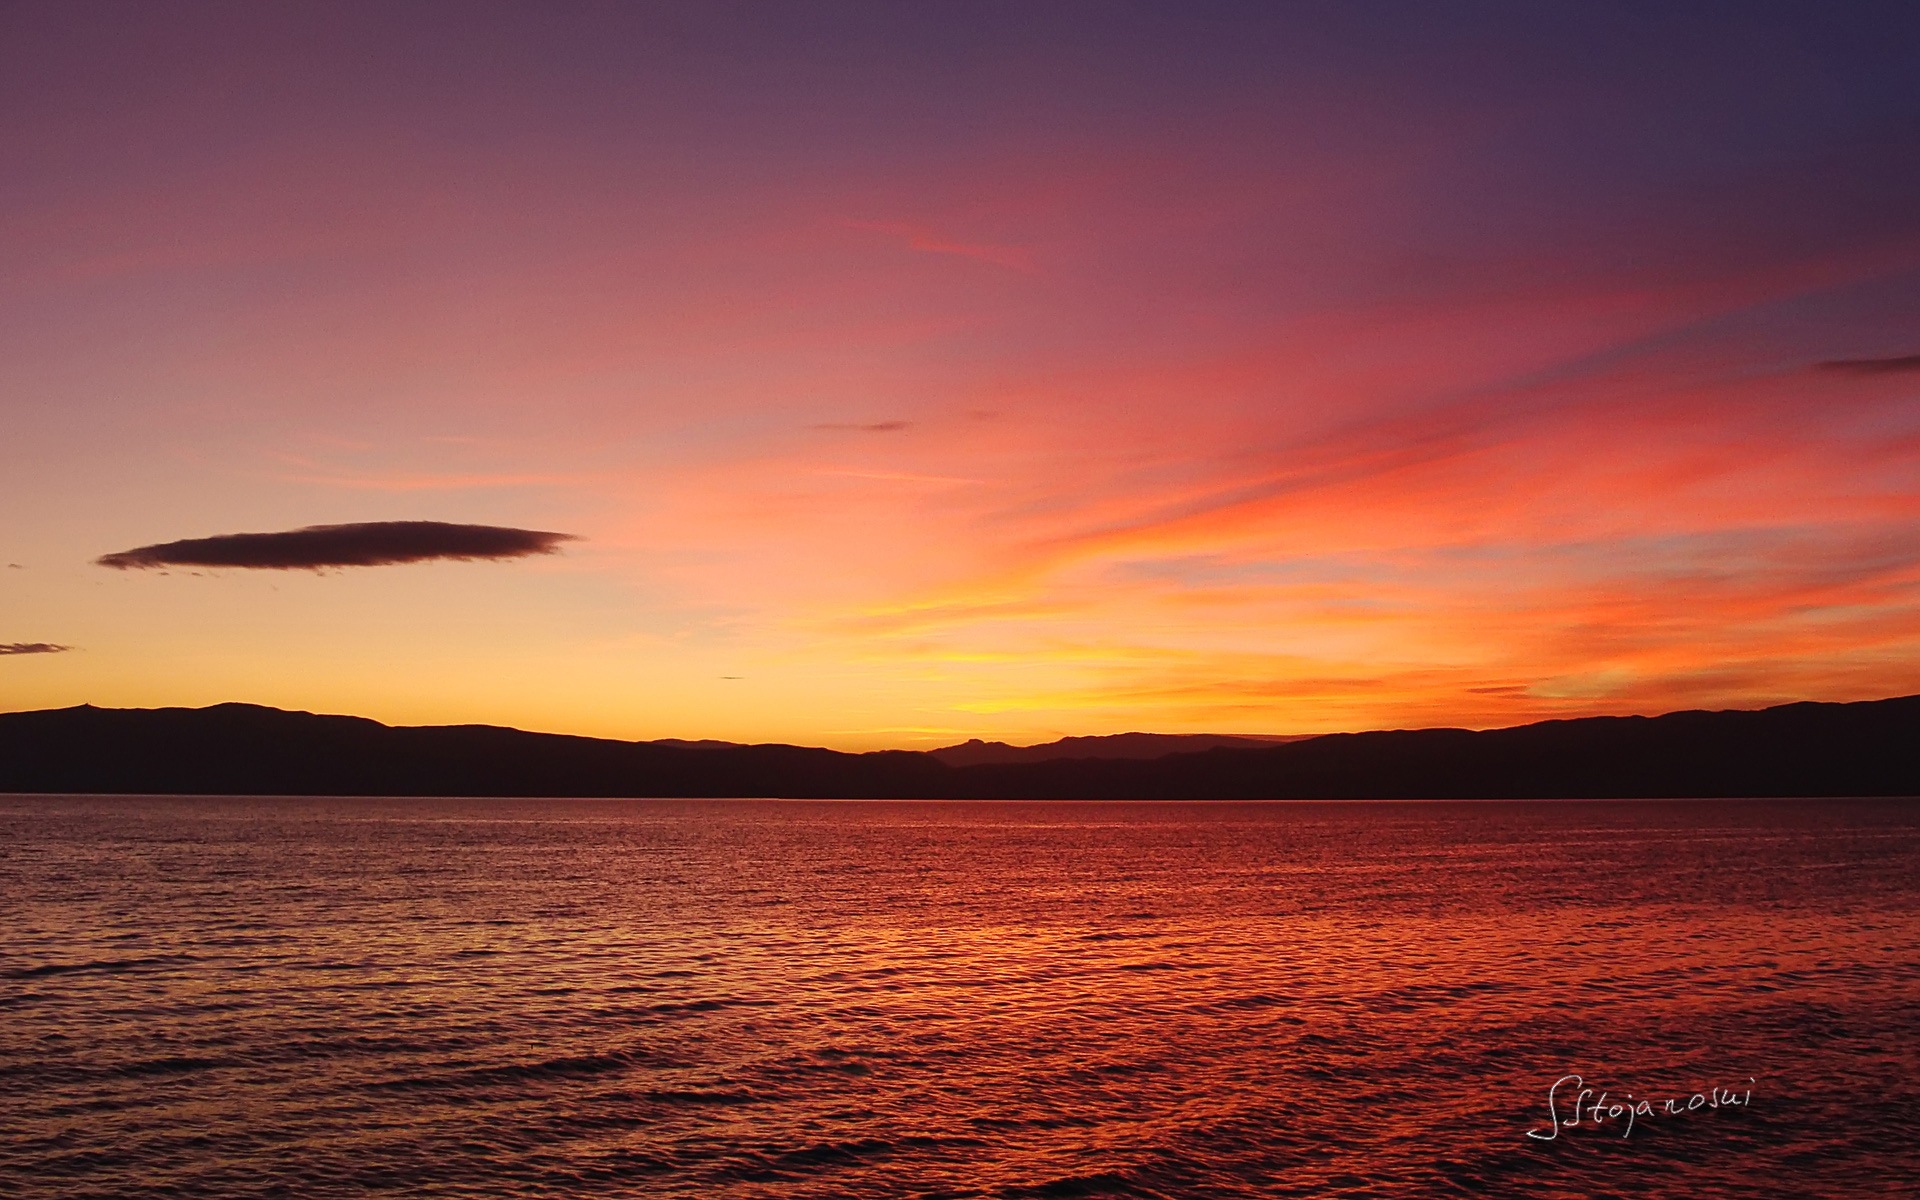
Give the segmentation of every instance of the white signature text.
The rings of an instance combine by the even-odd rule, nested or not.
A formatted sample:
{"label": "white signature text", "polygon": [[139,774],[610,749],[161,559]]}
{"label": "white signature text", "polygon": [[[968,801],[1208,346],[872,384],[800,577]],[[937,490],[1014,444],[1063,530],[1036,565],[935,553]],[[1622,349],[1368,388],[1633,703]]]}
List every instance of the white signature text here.
{"label": "white signature text", "polygon": [[1659,1101],[1635,1098],[1631,1092],[1615,1100],[1608,1091],[1593,1092],[1579,1074],[1568,1074],[1556,1081],[1548,1091],[1549,1126],[1545,1129],[1527,1130],[1527,1136],[1539,1140],[1555,1140],[1563,1129],[1573,1129],[1585,1124],[1598,1129],[1610,1121],[1623,1123],[1622,1137],[1629,1137],[1637,1119],[1677,1115],[1708,1109],[1751,1106],[1754,1079],[1750,1077],[1746,1091],[1713,1087],[1705,1091]]}

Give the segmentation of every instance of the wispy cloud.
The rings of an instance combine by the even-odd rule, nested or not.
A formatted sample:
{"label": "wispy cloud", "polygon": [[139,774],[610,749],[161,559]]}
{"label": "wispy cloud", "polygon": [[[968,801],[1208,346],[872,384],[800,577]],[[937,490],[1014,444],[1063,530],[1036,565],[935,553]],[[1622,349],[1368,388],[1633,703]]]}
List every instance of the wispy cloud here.
{"label": "wispy cloud", "polygon": [[34,643],[0,643],[0,656],[13,655],[50,654],[71,651],[74,647],[58,644],[38,642]]}
{"label": "wispy cloud", "polygon": [[262,569],[313,569],[329,567],[394,565],[435,560],[497,560],[555,553],[563,542],[579,539],[570,534],[503,527],[422,521],[401,521],[314,526],[283,532],[234,534],[156,544],[106,555],[96,560],[99,565],[123,570],[186,566]]}
{"label": "wispy cloud", "polygon": [[916,472],[843,469],[822,469],[812,473],[820,476],[893,482],[944,485],[979,485],[982,480],[958,476],[929,474]]}
{"label": "wispy cloud", "polygon": [[958,240],[920,226],[906,223],[847,221],[847,228],[886,234],[903,241],[908,249],[921,252],[965,258],[1023,272],[1033,272],[1035,268],[1030,250],[1016,246]]}
{"label": "wispy cloud", "polygon": [[885,433],[900,432],[911,428],[912,422],[901,420],[889,420],[869,423],[821,423],[811,426],[813,430],[872,433]]}
{"label": "wispy cloud", "polygon": [[1823,361],[1817,365],[1823,370],[1863,375],[1914,373],[1920,372],[1920,354],[1885,358]]}

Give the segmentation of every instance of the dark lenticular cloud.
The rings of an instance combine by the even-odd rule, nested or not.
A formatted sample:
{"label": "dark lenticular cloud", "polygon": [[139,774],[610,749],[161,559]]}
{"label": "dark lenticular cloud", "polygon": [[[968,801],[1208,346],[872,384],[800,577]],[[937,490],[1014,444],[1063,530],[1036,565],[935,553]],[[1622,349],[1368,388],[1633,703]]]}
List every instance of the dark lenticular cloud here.
{"label": "dark lenticular cloud", "polygon": [[1820,369],[1856,374],[1866,374],[1870,375],[1920,372],[1920,354],[1888,358],[1826,361],[1819,364]]}
{"label": "dark lenticular cloud", "polygon": [[97,564],[118,569],[181,567],[228,567],[258,569],[313,569],[329,567],[394,565],[435,560],[508,559],[556,552],[561,542],[579,540],[574,535],[503,527],[422,521],[396,521],[314,526],[284,532],[232,534],[152,545],[102,556]]}
{"label": "dark lenticular cloud", "polygon": [[0,643],[0,656],[9,655],[43,654],[60,653],[70,651],[72,647],[64,645],[45,643]]}

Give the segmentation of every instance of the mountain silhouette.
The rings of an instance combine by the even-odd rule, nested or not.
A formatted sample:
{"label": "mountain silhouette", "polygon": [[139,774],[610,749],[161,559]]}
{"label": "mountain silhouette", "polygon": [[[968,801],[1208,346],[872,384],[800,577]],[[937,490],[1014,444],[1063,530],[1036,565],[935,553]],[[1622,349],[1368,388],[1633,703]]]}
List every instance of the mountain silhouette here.
{"label": "mountain silhouette", "polygon": [[1288,741],[1302,740],[1300,736],[1269,736],[1193,734],[1162,734],[1131,732],[1113,735],[1065,737],[1052,742],[1029,746],[1015,746],[1003,742],[975,739],[925,752],[950,766],[968,766],[989,763],[1033,762],[1065,758],[1153,759],[1176,753],[1201,751],[1215,748],[1260,749]]}
{"label": "mountain silhouette", "polygon": [[371,720],[225,703],[204,709],[66,709],[0,714],[0,792],[71,793],[1032,799],[1507,798],[1920,795],[1920,696],[1855,703],[1799,703],[1758,710],[1556,720],[1497,730],[1434,729],[1327,735],[1274,744],[1224,745],[1144,759],[1092,756],[952,765],[934,752],[885,751],[857,754],[779,744],[627,742],[481,726],[390,727]]}

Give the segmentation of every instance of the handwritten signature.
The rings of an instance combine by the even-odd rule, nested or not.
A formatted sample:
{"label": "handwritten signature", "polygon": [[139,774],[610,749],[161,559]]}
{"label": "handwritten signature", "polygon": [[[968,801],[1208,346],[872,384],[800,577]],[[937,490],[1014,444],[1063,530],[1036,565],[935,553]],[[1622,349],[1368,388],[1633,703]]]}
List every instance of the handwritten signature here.
{"label": "handwritten signature", "polygon": [[[1623,1138],[1630,1136],[1636,1119],[1693,1112],[1704,1108],[1751,1107],[1754,1079],[1750,1076],[1746,1092],[1717,1087],[1660,1102],[1648,1099],[1637,1099],[1629,1092],[1620,1100],[1610,1099],[1610,1092],[1602,1090],[1594,1100],[1594,1089],[1585,1087],[1582,1075],[1568,1074],[1556,1081],[1548,1090],[1549,1125],[1547,1130],[1527,1130],[1527,1136],[1539,1140],[1555,1140],[1563,1129],[1573,1129],[1585,1123],[1597,1129],[1607,1122],[1624,1120]],[[1570,1094],[1572,1115],[1566,1117],[1560,1109]]]}

